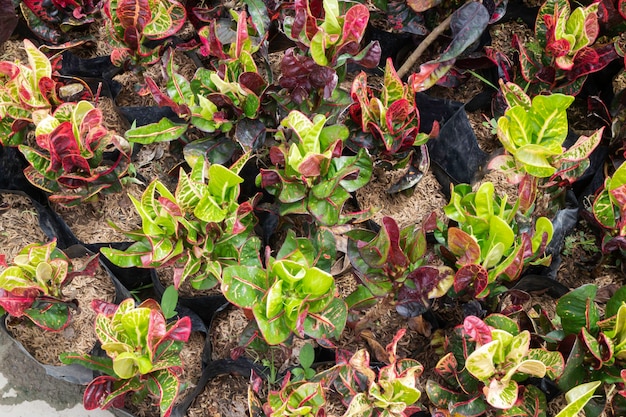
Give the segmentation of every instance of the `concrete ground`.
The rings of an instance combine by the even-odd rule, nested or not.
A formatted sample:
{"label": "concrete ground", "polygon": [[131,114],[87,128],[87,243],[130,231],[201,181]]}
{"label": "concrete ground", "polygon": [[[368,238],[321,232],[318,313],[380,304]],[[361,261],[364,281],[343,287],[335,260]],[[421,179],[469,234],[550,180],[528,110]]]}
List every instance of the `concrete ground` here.
{"label": "concrete ground", "polygon": [[22,352],[4,332],[0,331],[0,417],[32,417],[36,416],[55,417],[113,417],[112,412],[99,410],[87,411],[82,407],[82,395],[83,387],[48,376],[42,367]]}

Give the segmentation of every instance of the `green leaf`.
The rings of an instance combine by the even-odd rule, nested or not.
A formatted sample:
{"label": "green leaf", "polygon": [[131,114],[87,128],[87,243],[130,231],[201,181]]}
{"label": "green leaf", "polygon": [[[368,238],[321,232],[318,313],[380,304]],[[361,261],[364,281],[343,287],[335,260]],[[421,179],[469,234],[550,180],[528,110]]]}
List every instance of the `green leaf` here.
{"label": "green leaf", "polygon": [[312,296],[314,298],[327,294],[334,288],[334,279],[332,275],[315,267],[314,267],[307,270],[305,275],[301,282],[301,286],[300,289],[304,294]]}
{"label": "green leaf", "polygon": [[267,275],[265,271],[259,267],[247,266],[229,266],[224,269],[221,289],[226,298],[231,302],[236,305],[243,308],[251,308],[259,303],[269,286]]}
{"label": "green leaf", "polygon": [[568,405],[558,413],[555,417],[576,417],[578,414],[592,397],[596,389],[601,385],[602,381],[594,381],[592,382],[585,383],[571,389],[565,395]]}
{"label": "green leaf", "polygon": [[509,380],[508,381],[493,379],[486,387],[486,399],[489,404],[495,408],[500,409],[507,409],[512,407],[518,399],[518,385],[515,381]]}
{"label": "green leaf", "polygon": [[162,296],[161,301],[161,307],[163,315],[167,319],[174,317],[178,313],[175,311],[178,301],[178,292],[174,286],[175,285],[169,285],[165,290]]}
{"label": "green leaf", "polygon": [[73,352],[65,352],[60,354],[59,359],[64,364],[78,364],[83,366],[86,368],[97,371],[112,376],[116,376],[113,370],[112,358],[108,357],[102,357],[85,354],[81,354]]}
{"label": "green leaf", "polygon": [[597,288],[594,284],[586,284],[571,291],[560,298],[557,303],[556,311],[561,320],[564,332],[567,334],[578,334],[582,327],[587,327],[593,335],[592,329],[597,329],[597,323],[598,319],[597,310],[594,304]]}
{"label": "green leaf", "polygon": [[300,366],[303,368],[310,368],[314,361],[315,356],[314,347],[309,343],[305,343],[302,347],[299,354]]}
{"label": "green leaf", "polygon": [[38,326],[49,331],[58,331],[63,329],[69,324],[70,314],[69,306],[65,303],[55,302],[52,303],[40,301],[36,301],[30,308],[24,310],[24,314]]}
{"label": "green leaf", "polygon": [[148,144],[158,142],[162,142],[175,140],[181,137],[188,129],[188,125],[186,124],[175,123],[167,118],[162,118],[158,123],[154,123],[139,127],[131,127],[125,134],[125,138],[130,142],[142,144]]}
{"label": "green leaf", "polygon": [[168,414],[171,410],[179,393],[179,386],[180,384],[177,376],[170,370],[159,370],[150,376],[155,379],[158,384],[159,390],[156,394],[160,396],[159,406],[162,416]]}
{"label": "green leaf", "polygon": [[333,298],[331,302],[321,311],[316,313],[309,313],[306,317],[304,323],[304,333],[309,336],[318,339],[334,338],[339,339],[345,327],[347,319],[347,306],[345,302],[338,298]]}
{"label": "green leaf", "polygon": [[271,345],[276,345],[285,342],[291,333],[291,329],[288,326],[285,319],[285,312],[283,311],[277,316],[272,318],[268,318],[265,313],[265,308],[262,303],[257,303],[252,306],[253,314],[260,330],[266,342]]}
{"label": "green leaf", "polygon": [[516,321],[504,315],[500,314],[491,314],[484,319],[485,323],[490,326],[507,332],[514,336],[519,333],[519,327]]}
{"label": "green leaf", "polygon": [[546,417],[547,404],[545,396],[541,390],[532,385],[528,384],[520,388],[522,395],[521,402],[519,401],[510,408],[503,410],[498,410],[498,415],[502,417]]}
{"label": "green leaf", "polygon": [[209,168],[209,178],[208,182],[209,190],[213,196],[217,198],[218,203],[230,202],[235,201],[239,193],[239,184],[243,183],[243,178],[224,166],[217,164],[212,164]]}
{"label": "green leaf", "polygon": [[267,293],[266,308],[265,316],[269,319],[276,317],[279,313],[283,311],[283,294],[282,287],[283,281],[277,280],[270,288]]}
{"label": "green leaf", "polygon": [[210,194],[204,194],[196,206],[194,210],[194,215],[199,219],[206,222],[213,222],[217,223],[223,221],[226,217],[227,211],[220,206]]}

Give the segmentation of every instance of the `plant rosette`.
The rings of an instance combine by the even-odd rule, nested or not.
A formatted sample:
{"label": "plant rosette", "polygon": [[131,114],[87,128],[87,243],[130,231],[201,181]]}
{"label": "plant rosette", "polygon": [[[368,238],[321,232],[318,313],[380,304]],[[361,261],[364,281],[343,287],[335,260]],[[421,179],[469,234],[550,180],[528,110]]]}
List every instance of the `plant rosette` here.
{"label": "plant rosette", "polygon": [[5,61],[0,61],[0,131],[2,139],[0,143],[5,146],[15,146],[21,144],[25,138],[25,133],[28,126],[43,118],[51,112],[54,106],[61,103],[56,94],[56,84],[52,77],[52,66],[47,56],[37,49],[31,41],[24,39],[24,47],[28,58],[29,66],[17,62]]}
{"label": "plant rosette", "polygon": [[414,316],[417,310],[421,314],[430,306],[431,300],[445,295],[454,283],[454,271],[448,266],[431,266],[428,261],[426,233],[431,232],[436,228],[436,217],[433,213],[423,220],[420,227],[413,225],[400,229],[392,217],[383,217],[379,233],[363,229],[354,229],[348,232],[348,256],[361,285],[345,299],[351,309],[361,309],[376,303],[378,299],[393,300],[398,312],[405,316]]}
{"label": "plant rosette", "polygon": [[[3,326],[23,350],[43,367],[49,375],[71,382],[85,384],[93,378],[92,372],[78,365],[62,365],[58,358],[61,353],[73,349],[86,354],[93,349],[97,341],[95,333],[89,330],[95,314],[85,307],[97,296],[113,301],[121,287],[107,269],[99,264],[97,255],[90,254],[84,247],[78,245],[65,249],[65,253],[54,247],[51,254],[47,255],[41,245],[32,244],[27,266],[19,259],[0,275],[3,281],[9,280],[14,284],[24,281],[37,256],[42,258],[37,264],[49,263],[55,276],[65,270],[66,280],[62,287],[62,297],[44,296],[34,301],[31,307],[25,309],[21,318],[14,318],[10,314],[17,314],[15,308],[23,308],[27,303],[27,293],[16,287],[8,295],[3,288],[3,298],[12,305]],[[39,271],[39,281],[45,281],[45,266],[35,267],[35,274]],[[54,323],[62,323],[63,328],[53,331],[39,326],[50,326]],[[29,317],[34,317],[38,326],[31,325]],[[55,245],[53,241],[46,245],[48,249]],[[22,273],[21,277],[15,266],[19,266]],[[44,309],[37,314],[36,309]],[[44,258],[48,255],[48,263]],[[28,254],[22,252],[19,256]]]}
{"label": "plant rosette", "polygon": [[571,11],[569,0],[548,0],[539,8],[535,26],[535,40],[530,42],[522,40],[515,34],[512,42],[519,51],[521,73],[525,81],[529,83],[529,90],[537,94],[545,91],[575,95],[579,94],[588,75],[601,70],[619,56],[613,43],[600,45],[596,43],[600,30],[598,15],[599,3],[578,7]]}
{"label": "plant rosette", "polygon": [[[347,320],[347,307],[345,302],[338,296],[334,278],[327,270],[330,270],[330,261],[334,259],[334,249],[331,245],[320,246],[305,238],[297,238],[291,230],[276,257],[267,256],[265,268],[257,257],[257,265],[246,265],[230,266],[224,269],[221,290],[229,301],[245,310],[251,311],[262,336],[267,344],[274,345],[286,343],[293,334],[302,337],[308,336],[320,340],[337,339],[341,336]],[[326,242],[335,242],[330,235]]]}
{"label": "plant rosette", "polygon": [[[519,199],[514,206],[508,203],[506,196],[501,197],[496,194],[493,183],[485,182],[475,191],[467,184],[460,184],[451,188],[450,202],[444,209],[446,216],[458,225],[449,227],[441,222],[435,235],[440,244],[439,250],[444,260],[454,263],[456,269],[453,288],[455,295],[470,289],[476,298],[486,297],[503,281],[514,281],[519,278],[524,268],[529,265],[548,265],[552,257],[544,255],[545,250],[553,235],[553,226],[549,219],[542,217],[536,218],[533,229],[517,222],[516,217],[518,213]],[[530,223],[531,219],[526,219],[524,223]]]}
{"label": "plant rosette", "polygon": [[92,301],[92,307],[97,313],[95,321],[95,330],[106,356],[84,355],[72,352],[61,355],[63,363],[76,363],[102,373],[87,385],[84,396],[84,407],[88,410],[99,408],[122,407],[127,394],[132,393],[135,400],[140,401],[148,397],[154,398],[159,406],[161,417],[169,417],[180,391],[180,376],[183,371],[180,353],[191,332],[191,321],[189,317],[183,317],[168,324],[157,301],[149,299],[136,306],[134,299],[129,298],[117,305],[97,300]]}
{"label": "plant rosette", "polygon": [[530,348],[531,336],[528,330],[521,331],[515,321],[503,315],[493,314],[482,320],[474,316],[466,317],[463,324],[456,327],[448,343],[452,351],[441,358],[434,370],[443,380],[443,384],[429,379],[426,385],[426,391],[431,402],[436,408],[464,415],[478,416],[486,412],[489,406],[495,408],[498,414],[504,416],[525,415],[539,404],[545,409],[546,400],[543,392],[530,385],[521,384],[530,377],[557,379],[563,373],[564,361],[560,353],[547,350],[543,348]]}
{"label": "plant rosette", "polygon": [[346,352],[338,351],[335,366],[305,379],[292,379],[288,372],[279,390],[270,391],[267,397],[267,401],[262,407],[266,415],[274,417],[303,415],[312,416],[324,416],[329,408],[326,396],[333,392],[339,395],[346,410],[343,416],[392,417],[407,417],[423,409],[419,401],[421,394],[418,381],[423,371],[423,366],[412,358],[399,358],[396,352],[398,342],[405,333],[406,329],[400,329],[384,350],[387,356],[386,364],[374,367],[370,362],[370,356],[366,349],[362,349],[353,354]]}
{"label": "plant rosette", "polygon": [[574,102],[574,97],[557,93],[530,98],[520,87],[512,83],[501,82],[501,91],[508,106],[504,115],[498,119],[497,135],[505,150],[505,154],[495,157],[488,165],[489,169],[498,169],[505,172],[512,183],[519,184],[520,209],[524,212],[529,212],[534,205],[539,187],[558,193],[563,191],[580,177],[589,166],[589,156],[601,141],[604,128],[597,130],[590,136],[580,136],[574,144],[567,149],[562,146],[568,134],[567,108]]}
{"label": "plant rosette", "polygon": [[351,193],[364,186],[370,180],[372,172],[372,160],[363,148],[355,156],[342,156],[343,144],[349,133],[345,126],[338,124],[325,126],[327,118],[322,115],[315,115],[312,120],[302,113],[294,110],[281,123],[282,128],[275,135],[280,144],[270,149],[270,159],[273,167],[269,169],[262,169],[256,180],[257,185],[263,188],[276,197],[280,205],[280,215],[297,214],[309,214],[321,226],[332,226],[368,217],[370,212],[343,213],[343,208]]}
{"label": "plant rosette", "polygon": [[135,242],[125,250],[102,247],[101,251],[112,263],[123,267],[162,268],[173,266],[174,271],[173,282],[177,289],[184,280],[190,279],[193,287],[197,289],[209,289],[215,287],[221,279],[223,268],[250,259],[256,259],[260,250],[260,241],[252,234],[256,218],[253,212],[254,198],[239,205],[237,201],[243,179],[237,174],[244,162],[240,161],[230,169],[218,164],[208,165],[202,158],[194,164],[190,174],[180,170],[178,184],[173,195],[160,180],[153,181],[145,190],[140,200],[129,196],[142,220],[142,228],[125,234]]}

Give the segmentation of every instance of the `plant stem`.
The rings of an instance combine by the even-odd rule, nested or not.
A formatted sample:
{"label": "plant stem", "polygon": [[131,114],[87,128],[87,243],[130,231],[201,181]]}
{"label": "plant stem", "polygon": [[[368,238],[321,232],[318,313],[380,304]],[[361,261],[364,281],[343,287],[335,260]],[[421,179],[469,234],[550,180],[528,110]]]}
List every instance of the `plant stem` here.
{"label": "plant stem", "polygon": [[452,13],[434,29],[431,32],[418,46],[413,52],[407,59],[397,72],[398,76],[402,79],[407,74],[412,67],[423,54],[426,50],[444,31],[448,29],[454,13]]}

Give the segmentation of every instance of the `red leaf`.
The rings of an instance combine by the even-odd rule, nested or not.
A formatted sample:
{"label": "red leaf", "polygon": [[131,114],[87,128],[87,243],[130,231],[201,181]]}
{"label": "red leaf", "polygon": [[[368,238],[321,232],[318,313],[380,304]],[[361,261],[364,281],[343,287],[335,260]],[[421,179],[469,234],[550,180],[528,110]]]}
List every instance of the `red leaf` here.
{"label": "red leaf", "polygon": [[117,4],[116,13],[121,25],[125,28],[134,28],[138,31],[143,31],[143,29],[150,21],[152,17],[150,9],[150,2],[147,0],[119,0]]}
{"label": "red leaf", "polygon": [[341,43],[354,42],[359,44],[365,32],[369,18],[369,11],[365,5],[361,4],[354,4],[346,13],[344,19],[343,35]]}
{"label": "red leaf", "polygon": [[96,313],[106,315],[104,316],[110,317],[117,311],[118,305],[101,300],[96,299],[91,301],[91,307]]}
{"label": "red leaf", "polygon": [[23,316],[25,311],[32,306],[36,298],[40,293],[38,290],[30,288],[20,293],[7,291],[3,289],[0,289],[0,305],[10,316],[17,317]]}
{"label": "red leaf", "polygon": [[466,334],[470,336],[472,342],[473,340],[480,345],[483,345],[492,341],[491,328],[479,318],[475,316],[469,316],[464,319],[463,326],[463,330]]}
{"label": "red leaf", "polygon": [[596,72],[602,69],[615,59],[619,57],[612,43],[606,45],[594,48],[593,49],[588,47],[581,49],[576,55],[574,59],[574,64],[567,76],[569,80],[575,80],[590,73]]}
{"label": "red leaf", "polygon": [[184,316],[177,321],[167,332],[163,337],[163,339],[167,339],[177,341],[187,342],[189,338],[191,331],[192,326],[190,317]]}
{"label": "red leaf", "polygon": [[382,220],[383,226],[388,236],[390,245],[387,260],[387,265],[394,267],[404,267],[408,266],[408,260],[399,245],[400,239],[400,230],[397,224],[393,218],[386,216]]}
{"label": "red leaf", "polygon": [[321,164],[324,159],[324,156],[320,154],[309,155],[305,160],[303,160],[298,167],[298,171],[303,175],[309,177],[316,177],[320,175],[320,169]]}
{"label": "red leaf", "polygon": [[183,117],[190,114],[190,110],[187,105],[180,105],[175,102],[167,95],[162,92],[155,82],[151,77],[146,76],[145,78],[146,84],[156,103],[161,107],[170,107],[178,116]]}
{"label": "red leaf", "polygon": [[219,59],[225,59],[229,57],[224,53],[222,44],[217,37],[215,20],[212,20],[208,26],[202,28],[198,31],[202,45],[200,52],[205,56],[211,56],[215,57]]}

